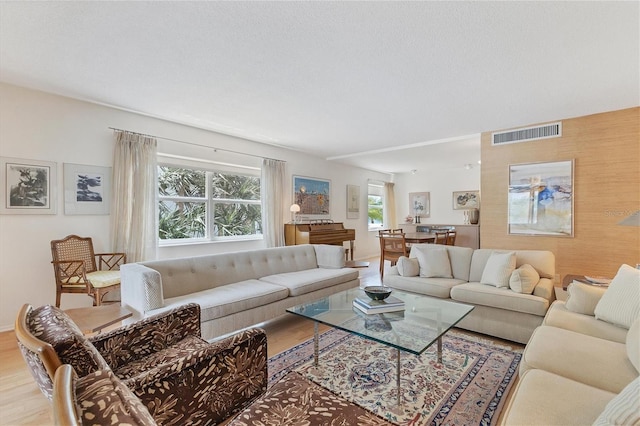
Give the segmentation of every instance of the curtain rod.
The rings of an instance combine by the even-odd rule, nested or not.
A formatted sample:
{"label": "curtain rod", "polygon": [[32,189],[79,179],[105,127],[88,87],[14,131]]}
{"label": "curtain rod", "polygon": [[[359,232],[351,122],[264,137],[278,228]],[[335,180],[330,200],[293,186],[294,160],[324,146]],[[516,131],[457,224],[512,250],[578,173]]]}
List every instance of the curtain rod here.
{"label": "curtain rod", "polygon": [[185,141],[158,136],[136,132],[131,131],[112,127],[107,128],[117,131],[121,131],[154,138],[159,139],[195,146],[207,148],[212,149],[215,151],[220,151],[253,157],[265,159],[270,160],[286,162],[286,161],[273,158],[256,155],[232,150],[214,147],[206,145],[189,142]]}

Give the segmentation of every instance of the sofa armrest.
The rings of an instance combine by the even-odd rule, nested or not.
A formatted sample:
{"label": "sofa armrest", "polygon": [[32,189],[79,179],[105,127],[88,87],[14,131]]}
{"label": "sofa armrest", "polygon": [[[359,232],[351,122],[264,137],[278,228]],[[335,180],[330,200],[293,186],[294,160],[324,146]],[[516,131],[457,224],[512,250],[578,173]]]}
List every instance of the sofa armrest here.
{"label": "sofa armrest", "polygon": [[160,273],[153,269],[137,263],[124,264],[120,267],[121,279],[121,291],[122,305],[131,308],[144,315],[145,312],[155,309],[163,307],[164,303],[162,284],[162,279]]}
{"label": "sofa armrest", "polygon": [[553,302],[555,299],[555,294],[554,285],[552,280],[547,278],[541,278],[535,288],[534,287],[533,295],[547,299],[549,302]]}
{"label": "sofa armrest", "polygon": [[201,336],[200,305],[191,303],[119,328],[106,333],[90,337],[89,340],[102,356],[109,366],[114,370],[128,363],[164,349],[175,344],[189,335]]}
{"label": "sofa armrest", "polygon": [[315,244],[313,245],[316,255],[317,267],[329,269],[339,269],[345,267],[345,252],[342,246]]}
{"label": "sofa armrest", "polygon": [[203,419],[212,424],[218,424],[247,406],[257,397],[266,391],[268,378],[267,369],[267,339],[263,329],[252,328],[212,343],[205,348],[196,350],[181,359],[158,365],[139,375],[123,381],[141,400],[158,422],[164,424],[194,424]]}

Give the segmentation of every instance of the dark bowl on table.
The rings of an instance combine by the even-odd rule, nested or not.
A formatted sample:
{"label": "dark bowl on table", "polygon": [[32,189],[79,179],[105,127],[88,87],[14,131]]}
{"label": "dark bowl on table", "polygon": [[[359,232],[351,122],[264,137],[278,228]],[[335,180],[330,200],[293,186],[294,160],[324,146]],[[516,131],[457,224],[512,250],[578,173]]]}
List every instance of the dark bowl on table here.
{"label": "dark bowl on table", "polygon": [[391,288],[384,286],[368,286],[364,288],[364,290],[368,297],[374,300],[383,300],[387,298],[391,294],[392,290]]}

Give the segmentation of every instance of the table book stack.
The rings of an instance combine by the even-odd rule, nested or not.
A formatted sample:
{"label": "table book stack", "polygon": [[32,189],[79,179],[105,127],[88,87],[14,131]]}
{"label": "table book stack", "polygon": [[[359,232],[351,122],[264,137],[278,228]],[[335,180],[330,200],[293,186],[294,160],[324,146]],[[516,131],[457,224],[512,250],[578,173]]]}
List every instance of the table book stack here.
{"label": "table book stack", "polygon": [[384,300],[374,300],[363,297],[356,297],[353,301],[353,306],[366,314],[376,314],[401,311],[404,311],[405,307],[405,302],[393,296],[390,296]]}

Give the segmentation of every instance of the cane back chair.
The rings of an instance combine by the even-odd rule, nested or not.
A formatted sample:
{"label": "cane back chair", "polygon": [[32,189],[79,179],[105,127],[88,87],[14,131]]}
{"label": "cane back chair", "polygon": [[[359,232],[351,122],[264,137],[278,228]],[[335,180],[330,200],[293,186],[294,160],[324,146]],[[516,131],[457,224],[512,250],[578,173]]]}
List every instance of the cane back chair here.
{"label": "cane back chair", "polygon": [[61,297],[62,293],[85,293],[94,299],[93,305],[98,306],[102,304],[102,300],[105,294],[120,287],[120,273],[119,268],[121,264],[126,263],[126,253],[94,253],[92,239],[88,237],[84,238],[76,235],[69,235],[63,239],[51,241],[52,262],[54,270],[56,285],[56,307],[60,306]]}
{"label": "cane back chair", "polygon": [[381,280],[384,275],[384,267],[385,261],[389,260],[392,266],[396,264],[398,259],[402,256],[407,256],[408,251],[404,233],[400,232],[391,232],[379,231],[380,247],[380,266],[379,270]]}

